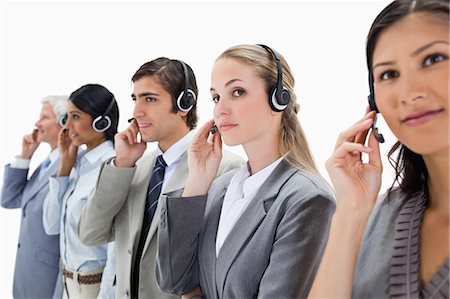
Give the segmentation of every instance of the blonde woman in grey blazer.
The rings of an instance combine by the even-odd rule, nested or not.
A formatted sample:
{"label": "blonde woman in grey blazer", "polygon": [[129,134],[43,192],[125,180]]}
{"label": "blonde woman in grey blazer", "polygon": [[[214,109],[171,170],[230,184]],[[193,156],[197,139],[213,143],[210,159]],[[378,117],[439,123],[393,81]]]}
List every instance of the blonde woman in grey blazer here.
{"label": "blonde woman in grey blazer", "polygon": [[[266,45],[241,45],[230,48],[220,55],[213,66],[211,96],[215,103],[214,119],[201,128],[191,144],[188,157],[189,175],[184,189],[169,193],[162,206],[158,242],[157,276],[159,285],[165,292],[210,298],[299,298],[307,295],[320,262],[328,235],[330,220],[335,204],[332,194],[326,183],[318,174],[297,117],[298,105],[293,91],[294,79],[284,58]],[[243,145],[249,161],[239,170],[223,175],[214,181],[222,154],[222,139],[228,145]],[[212,136],[208,130],[214,121],[220,130]]]}

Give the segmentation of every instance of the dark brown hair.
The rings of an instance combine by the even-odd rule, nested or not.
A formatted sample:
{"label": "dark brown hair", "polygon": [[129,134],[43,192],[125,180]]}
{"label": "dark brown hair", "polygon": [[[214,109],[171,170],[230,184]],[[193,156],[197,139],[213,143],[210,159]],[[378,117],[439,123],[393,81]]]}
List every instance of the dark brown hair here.
{"label": "dark brown hair", "polygon": [[[183,67],[180,61],[166,58],[167,57],[160,57],[149,62],[144,63],[135,73],[132,78],[132,82],[135,82],[145,76],[156,77],[161,85],[172,97],[172,112],[175,113],[178,111],[176,102],[178,97],[185,88],[185,80]],[[198,121],[197,110],[197,103],[195,102],[191,110],[187,114],[185,118],[186,125],[192,130],[196,127]],[[191,89],[198,97],[198,90],[195,75],[190,66],[186,64],[188,70],[189,84],[188,88]]]}
{"label": "dark brown hair", "polygon": [[[438,20],[442,20],[448,24],[449,20],[449,0],[396,0],[390,4],[377,16],[372,25],[368,34],[366,47],[367,63],[369,72],[372,72],[372,63],[373,53],[379,37],[385,30],[400,20],[409,15],[415,13],[426,13]],[[404,145],[397,141],[388,153],[389,160],[395,171],[395,179],[389,191],[389,197],[393,190],[393,186],[397,182],[402,190],[411,196],[418,191],[423,191],[427,192],[427,184],[428,172],[422,156],[412,151]],[[397,157],[392,157],[397,150],[398,152]]]}

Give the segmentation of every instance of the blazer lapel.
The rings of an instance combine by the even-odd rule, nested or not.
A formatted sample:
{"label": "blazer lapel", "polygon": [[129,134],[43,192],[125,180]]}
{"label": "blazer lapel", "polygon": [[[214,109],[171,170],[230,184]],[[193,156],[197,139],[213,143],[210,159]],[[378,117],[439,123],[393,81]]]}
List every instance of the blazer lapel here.
{"label": "blazer lapel", "polygon": [[142,163],[139,164],[133,182],[134,187],[133,192],[129,194],[127,201],[129,205],[129,217],[131,221],[131,230],[129,231],[135,232],[134,243],[134,248],[137,248],[142,227],[146,200],[148,187],[153,170],[153,168],[156,158],[156,150],[143,160],[142,158]]}
{"label": "blazer lapel", "polygon": [[216,281],[219,294],[223,292],[225,282],[227,274],[231,266],[246,242],[251,238],[265,217],[271,205],[276,198],[280,190],[284,184],[297,170],[282,160],[263,184],[242,214],[225,240],[217,258],[216,269]]}
{"label": "blazer lapel", "polygon": [[23,201],[22,208],[24,208],[31,199],[35,197],[33,196],[41,190],[41,189],[47,185],[49,180],[50,176],[55,174],[59,166],[59,160],[55,163],[52,164],[48,170],[43,176],[40,180],[39,177],[39,172],[40,174],[42,164],[36,169],[30,179],[27,185],[31,187],[26,189],[23,195]]}

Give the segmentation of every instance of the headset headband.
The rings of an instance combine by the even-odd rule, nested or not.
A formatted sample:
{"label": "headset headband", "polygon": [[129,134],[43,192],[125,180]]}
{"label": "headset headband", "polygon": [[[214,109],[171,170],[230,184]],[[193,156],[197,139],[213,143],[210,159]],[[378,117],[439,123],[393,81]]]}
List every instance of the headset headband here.
{"label": "headset headband", "polygon": [[109,105],[105,111],[106,112],[102,113],[102,115],[107,116],[110,112],[112,109],[115,102],[115,98],[113,96],[112,99]]}
{"label": "headset headband", "polygon": [[282,82],[282,67],[280,59],[279,60],[278,56],[275,51],[268,46],[262,44],[258,44],[262,47],[271,53],[275,60],[277,65],[277,84],[276,82],[277,95],[277,97],[282,90],[283,90]]}

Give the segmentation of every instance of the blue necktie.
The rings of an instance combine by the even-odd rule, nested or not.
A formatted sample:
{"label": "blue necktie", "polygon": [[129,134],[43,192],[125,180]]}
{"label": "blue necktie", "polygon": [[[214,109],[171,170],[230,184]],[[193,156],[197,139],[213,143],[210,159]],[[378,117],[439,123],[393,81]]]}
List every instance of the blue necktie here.
{"label": "blue necktie", "polygon": [[167,165],[163,159],[162,155],[157,157],[148,189],[146,202],[145,207],[145,211],[143,225],[143,231],[148,232],[154,213],[155,213],[158,201],[161,191],[165,173],[165,169]]}
{"label": "blue necktie", "polygon": [[49,157],[47,157],[46,160],[45,160],[42,162],[39,174],[39,179],[43,177],[42,176],[46,173],[48,168],[51,163],[51,161]]}
{"label": "blue necktie", "polygon": [[157,205],[159,197],[161,192],[162,186],[164,179],[165,169],[167,165],[163,159],[162,155],[157,157],[148,188],[146,201],[145,206],[144,216],[143,223],[138,246],[135,259],[134,264],[132,268],[131,287],[131,298],[138,298],[139,278],[140,262],[146,240],[153,217],[156,210]]}

